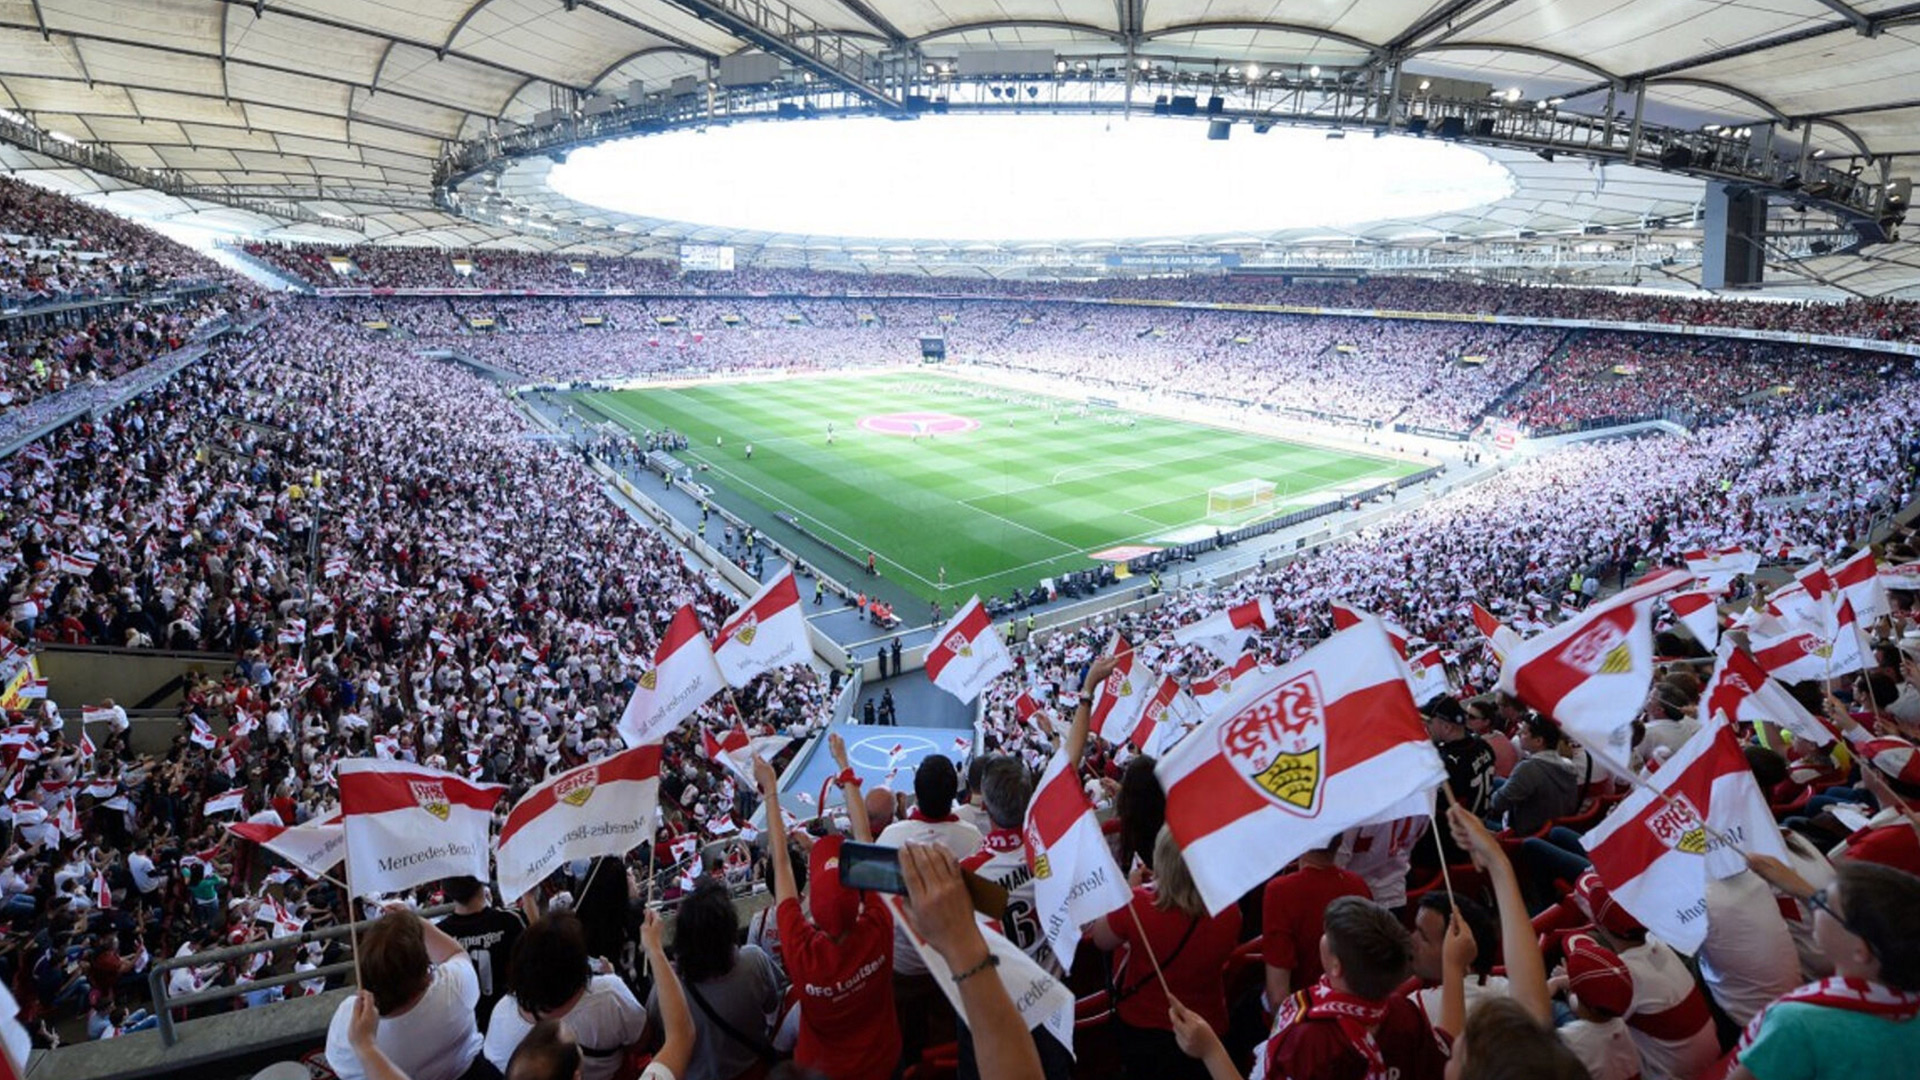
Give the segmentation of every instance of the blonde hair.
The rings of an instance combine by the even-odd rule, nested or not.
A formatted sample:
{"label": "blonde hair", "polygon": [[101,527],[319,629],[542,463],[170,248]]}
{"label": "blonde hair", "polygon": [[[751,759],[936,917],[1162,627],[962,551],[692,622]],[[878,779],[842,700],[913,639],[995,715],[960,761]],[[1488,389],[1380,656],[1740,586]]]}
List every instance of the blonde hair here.
{"label": "blonde hair", "polygon": [[1153,868],[1155,880],[1155,906],[1162,910],[1177,910],[1194,918],[1207,915],[1207,907],[1192,878],[1178,844],[1169,828],[1163,824],[1156,835],[1153,853]]}

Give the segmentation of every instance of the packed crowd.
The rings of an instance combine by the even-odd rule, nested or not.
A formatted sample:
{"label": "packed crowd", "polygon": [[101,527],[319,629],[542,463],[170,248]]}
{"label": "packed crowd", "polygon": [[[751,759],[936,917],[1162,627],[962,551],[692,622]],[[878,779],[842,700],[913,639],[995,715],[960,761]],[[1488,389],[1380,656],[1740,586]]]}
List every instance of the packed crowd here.
{"label": "packed crowd", "polygon": [[[7,936],[7,979],[33,1012],[51,1018],[86,1008],[97,1034],[134,1006],[141,960],[274,933],[273,914],[299,923],[344,916],[343,899],[322,882],[307,890],[282,874],[259,877],[257,855],[223,842],[221,825],[259,813],[306,821],[332,800],[333,761],[362,753],[425,762],[525,788],[553,770],[604,754],[665,613],[687,602],[718,623],[733,603],[711,579],[607,501],[577,455],[541,439],[498,389],[456,368],[285,315],[106,419],[69,428],[15,457],[7,473],[7,649],[38,640],[204,650],[237,657],[235,669],[189,688],[179,735],[163,755],[135,755],[111,707],[85,733],[49,705],[21,719],[31,737],[8,744],[11,847],[2,891],[15,927],[43,933]],[[735,786],[690,729],[667,749],[663,835],[720,841],[737,831]],[[762,677],[704,715],[706,727],[795,736],[819,726],[829,708],[826,680],[798,667]],[[301,953],[177,973],[177,992],[227,984],[310,958]],[[226,793],[240,793],[229,812],[207,805]]]}
{"label": "packed crowd", "polygon": [[[748,267],[730,273],[680,272],[675,264],[659,260],[576,258],[510,252],[364,246],[345,249],[254,242],[246,250],[310,285],[435,288],[660,289],[673,292],[788,293],[822,296],[902,294],[989,297],[1099,297],[1310,306],[1341,309],[1473,313],[1731,327],[1906,340],[1920,334],[1920,301],[1865,299],[1840,303],[1737,300],[1591,289],[1445,282],[1415,278],[1379,278],[1350,283],[1297,282],[1253,273],[1215,276],[1063,281],[843,273]],[[347,256],[358,269],[346,278],[333,271],[327,255]],[[455,268],[456,258],[471,262],[473,271],[465,275]]]}
{"label": "packed crowd", "polygon": [[41,304],[147,292],[167,285],[220,280],[224,273],[213,261],[145,227],[77,201],[7,177],[0,177],[0,308],[11,310]]}

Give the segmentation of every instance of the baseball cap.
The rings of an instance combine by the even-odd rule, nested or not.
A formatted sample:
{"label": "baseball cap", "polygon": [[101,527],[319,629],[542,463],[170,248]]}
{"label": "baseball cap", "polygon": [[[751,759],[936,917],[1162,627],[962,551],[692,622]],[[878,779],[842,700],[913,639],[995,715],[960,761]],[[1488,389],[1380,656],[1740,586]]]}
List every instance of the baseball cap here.
{"label": "baseball cap", "polygon": [[1570,988],[1590,1007],[1615,1016],[1625,1015],[1631,1006],[1634,986],[1630,971],[1619,957],[1588,934],[1576,934],[1565,940],[1566,966]]}

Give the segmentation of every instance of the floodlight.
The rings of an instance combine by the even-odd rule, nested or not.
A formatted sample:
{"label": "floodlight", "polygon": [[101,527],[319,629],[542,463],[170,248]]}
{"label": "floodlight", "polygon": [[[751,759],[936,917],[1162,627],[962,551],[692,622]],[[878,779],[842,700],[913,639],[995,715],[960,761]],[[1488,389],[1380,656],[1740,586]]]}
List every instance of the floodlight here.
{"label": "floodlight", "polygon": [[1317,65],[1309,67],[1309,76],[1316,79],[1320,77],[1322,72],[1320,67]]}

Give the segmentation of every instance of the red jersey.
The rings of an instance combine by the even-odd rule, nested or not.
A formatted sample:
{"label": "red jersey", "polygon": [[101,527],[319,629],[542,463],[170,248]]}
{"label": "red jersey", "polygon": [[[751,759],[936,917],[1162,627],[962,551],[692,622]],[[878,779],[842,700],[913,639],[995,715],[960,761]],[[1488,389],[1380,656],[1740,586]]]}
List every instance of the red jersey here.
{"label": "red jersey", "polygon": [[[1367,1080],[1368,1060],[1334,1021],[1311,1019],[1292,1024],[1261,1052],[1272,1055],[1263,1061],[1257,1060],[1252,1080]],[[1431,1026],[1422,1010],[1407,997],[1396,995],[1389,1001],[1385,1016],[1371,1034],[1390,1075],[1400,1080],[1441,1080],[1449,1054],[1447,1036]]]}
{"label": "red jersey", "polygon": [[797,899],[782,900],[777,911],[782,957],[801,1004],[799,1037],[795,1052],[796,1063],[839,1080],[886,1080],[894,1074],[901,1045],[893,1001],[892,966],[894,936],[892,917],[877,897],[869,897],[845,938],[837,943],[807,920]]}
{"label": "red jersey", "polygon": [[1222,970],[1240,938],[1241,918],[1238,906],[1227,908],[1218,915],[1193,917],[1176,910],[1162,910],[1154,905],[1154,893],[1145,888],[1136,888],[1131,906],[1148,935],[1144,947],[1133,917],[1123,909],[1107,915],[1108,927],[1127,944],[1127,960],[1116,950],[1114,982],[1126,996],[1119,1004],[1119,1018],[1135,1028],[1170,1030],[1169,1006],[1152,964],[1141,950],[1148,947],[1159,961],[1170,989],[1185,1006],[1206,1019],[1217,1033],[1225,1033],[1228,1021]]}
{"label": "red jersey", "polygon": [[1371,892],[1364,879],[1345,869],[1333,866],[1317,867],[1304,865],[1295,871],[1269,880],[1263,892],[1262,953],[1266,965],[1291,971],[1290,986],[1296,990],[1317,983],[1323,973],[1318,944],[1324,930],[1324,911],[1333,900],[1347,895],[1371,899]]}

